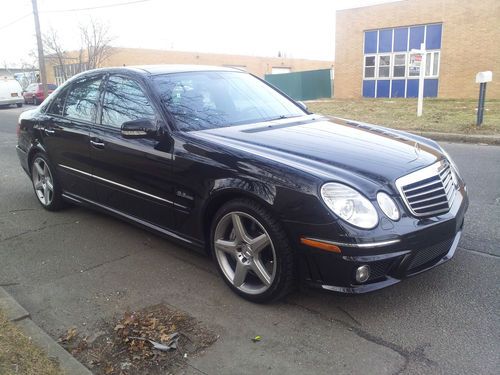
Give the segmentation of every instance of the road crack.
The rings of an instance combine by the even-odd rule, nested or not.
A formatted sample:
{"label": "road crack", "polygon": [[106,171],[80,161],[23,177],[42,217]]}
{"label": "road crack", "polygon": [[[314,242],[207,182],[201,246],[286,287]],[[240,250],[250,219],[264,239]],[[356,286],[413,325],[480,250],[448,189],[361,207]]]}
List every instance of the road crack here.
{"label": "road crack", "polygon": [[430,344],[426,343],[418,346],[413,350],[409,350],[399,345],[386,340],[371,333],[360,327],[363,325],[342,308],[334,306],[339,310],[351,318],[358,326],[354,326],[340,319],[324,315],[323,313],[317,310],[292,301],[287,301],[284,303],[297,307],[315,315],[326,322],[333,323],[337,323],[357,335],[357,336],[375,344],[389,349],[399,354],[405,360],[401,368],[394,375],[401,374],[407,369],[410,362],[413,361],[418,361],[423,363],[428,366],[437,366],[437,363],[426,356],[424,351]]}
{"label": "road crack", "polygon": [[6,242],[17,238],[22,237],[28,234],[40,232],[46,229],[48,229],[60,226],[64,226],[78,223],[76,221],[72,221],[70,222],[59,223],[55,224],[45,225],[39,228],[35,229],[30,229],[15,235],[10,236],[0,240],[1,243]]}

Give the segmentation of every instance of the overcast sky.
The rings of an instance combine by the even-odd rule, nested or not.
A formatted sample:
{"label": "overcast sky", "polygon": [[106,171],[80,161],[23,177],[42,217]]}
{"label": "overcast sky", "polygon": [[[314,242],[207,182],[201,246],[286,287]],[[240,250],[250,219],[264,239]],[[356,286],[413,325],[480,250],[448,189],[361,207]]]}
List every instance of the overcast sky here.
{"label": "overcast sky", "polygon": [[[68,50],[79,48],[78,25],[87,23],[90,17],[109,25],[111,34],[116,37],[112,45],[124,47],[134,47],[266,56],[276,56],[279,50],[289,57],[329,60],[334,60],[335,20],[335,10],[385,2],[394,0],[315,0],[300,1],[284,0],[252,0],[248,1],[226,0],[144,0],[38,0],[42,32],[52,27],[58,31],[63,46]],[[2,0],[0,16],[0,66],[20,66],[22,62],[34,61],[29,56],[36,46],[31,0]],[[73,11],[68,10],[93,7],[102,8]],[[118,6],[101,7],[125,3],[130,4]]]}

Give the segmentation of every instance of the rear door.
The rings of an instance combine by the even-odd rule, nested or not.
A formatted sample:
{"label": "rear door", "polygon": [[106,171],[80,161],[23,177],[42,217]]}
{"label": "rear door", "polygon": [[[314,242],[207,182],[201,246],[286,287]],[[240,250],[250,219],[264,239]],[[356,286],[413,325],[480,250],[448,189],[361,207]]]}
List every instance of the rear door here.
{"label": "rear door", "polygon": [[43,141],[51,161],[56,167],[64,191],[88,199],[94,199],[95,193],[91,183],[91,176],[92,170],[89,141],[90,127],[96,120],[100,91],[100,86],[102,82],[102,76],[98,75],[84,78],[76,81],[57,95],[51,103],[46,113],[46,117],[41,124]]}
{"label": "rear door", "polygon": [[173,223],[173,187],[171,181],[172,150],[168,146],[166,139],[127,139],[121,136],[121,125],[127,121],[143,119],[153,122],[159,128],[164,125],[160,111],[153,102],[140,81],[124,75],[111,75],[107,80],[102,101],[101,121],[92,127],[90,141],[91,147],[90,151],[94,167],[93,172],[96,188],[96,199],[100,204],[142,220],[170,229]]}

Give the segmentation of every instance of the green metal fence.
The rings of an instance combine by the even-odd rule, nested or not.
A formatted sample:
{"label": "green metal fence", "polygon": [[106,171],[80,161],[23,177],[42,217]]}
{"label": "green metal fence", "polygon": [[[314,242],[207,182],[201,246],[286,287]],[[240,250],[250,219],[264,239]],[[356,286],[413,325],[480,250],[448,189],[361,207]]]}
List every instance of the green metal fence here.
{"label": "green metal fence", "polygon": [[332,97],[332,90],[331,71],[329,68],[320,70],[297,72],[281,74],[265,74],[265,80],[278,88],[296,100],[310,100],[322,98],[328,98]]}

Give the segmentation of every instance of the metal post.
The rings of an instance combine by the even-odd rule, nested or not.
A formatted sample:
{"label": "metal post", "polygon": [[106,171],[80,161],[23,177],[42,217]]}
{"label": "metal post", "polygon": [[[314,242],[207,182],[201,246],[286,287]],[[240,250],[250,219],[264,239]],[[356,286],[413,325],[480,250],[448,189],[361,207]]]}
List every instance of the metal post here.
{"label": "metal post", "polygon": [[423,108],[424,85],[425,74],[426,66],[426,57],[425,44],[421,42],[420,50],[421,54],[420,71],[419,77],[418,96],[417,111],[417,115],[418,117],[422,116]]}
{"label": "metal post", "polygon": [[482,82],[481,84],[480,82],[479,99],[478,103],[477,120],[477,126],[481,126],[482,122],[483,122],[484,106],[485,98],[486,86],[486,82]]}
{"label": "metal post", "polygon": [[37,41],[38,51],[39,66],[40,74],[41,81],[45,98],[48,96],[47,83],[46,77],[45,62],[43,47],[38,14],[37,0],[32,0],[33,13],[35,24],[35,28]]}

